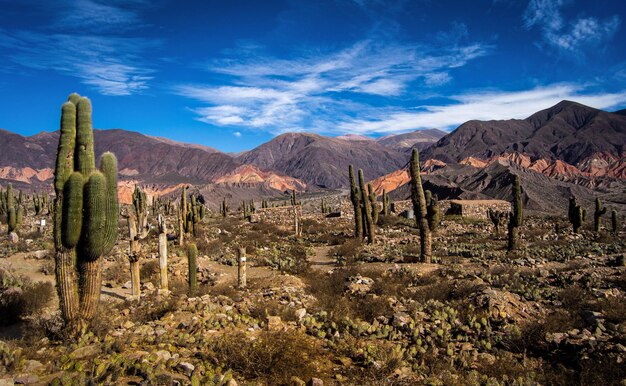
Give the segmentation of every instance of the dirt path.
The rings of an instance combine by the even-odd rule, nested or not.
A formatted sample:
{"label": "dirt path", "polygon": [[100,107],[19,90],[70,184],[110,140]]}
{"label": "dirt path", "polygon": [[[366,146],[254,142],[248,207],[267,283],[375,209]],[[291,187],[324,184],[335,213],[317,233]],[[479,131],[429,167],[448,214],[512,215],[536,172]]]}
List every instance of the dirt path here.
{"label": "dirt path", "polygon": [[314,247],[315,255],[310,259],[311,264],[311,268],[317,270],[327,270],[335,266],[335,259],[331,257],[329,253],[332,247],[328,246],[321,246],[317,247]]}

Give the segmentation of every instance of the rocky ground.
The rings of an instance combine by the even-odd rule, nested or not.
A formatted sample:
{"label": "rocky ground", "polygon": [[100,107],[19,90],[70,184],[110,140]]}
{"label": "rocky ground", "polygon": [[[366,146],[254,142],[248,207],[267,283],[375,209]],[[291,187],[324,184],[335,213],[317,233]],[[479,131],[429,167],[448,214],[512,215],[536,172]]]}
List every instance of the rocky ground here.
{"label": "rocky ground", "polygon": [[[587,229],[574,235],[563,218],[527,217],[521,230],[522,249],[507,254],[505,235],[494,235],[490,223],[446,216],[433,240],[436,264],[404,264],[419,253],[418,233],[411,222],[394,216],[381,219],[376,244],[365,245],[353,239],[350,222],[333,219],[304,220],[302,237],[295,238],[291,229],[265,224],[252,224],[233,216],[205,218],[196,237],[189,238],[199,246],[199,292],[188,297],[186,258],[173,233],[169,246],[170,295],[158,295],[157,235],[153,232],[142,244],[142,298],[130,300],[127,225],[120,220],[120,238],[112,254],[105,261],[101,309],[89,332],[77,341],[64,338],[55,291],[50,217],[42,234],[32,226],[38,219],[30,216],[20,230],[20,240],[13,245],[4,236],[0,246],[0,336],[0,385],[17,383],[69,385],[104,384],[170,385],[175,384],[212,385],[256,384],[451,385],[619,384],[626,376],[626,267],[620,266],[626,252],[624,233],[613,235],[603,229],[598,236]],[[247,289],[236,289],[236,248],[246,246],[249,264]]]}

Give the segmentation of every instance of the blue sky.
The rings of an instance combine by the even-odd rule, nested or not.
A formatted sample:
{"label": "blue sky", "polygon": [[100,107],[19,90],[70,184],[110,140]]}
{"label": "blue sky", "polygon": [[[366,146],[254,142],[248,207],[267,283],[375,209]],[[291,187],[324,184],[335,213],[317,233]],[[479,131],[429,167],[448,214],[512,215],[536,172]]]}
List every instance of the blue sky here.
{"label": "blue sky", "polygon": [[60,106],[70,92],[76,91],[93,99],[95,128],[119,128],[211,146],[227,152],[250,149],[282,132],[303,131],[328,135],[359,134],[377,136],[428,128],[452,129],[467,120],[521,118],[568,98],[600,109],[615,110],[626,106],[626,0],[518,0],[452,1],[420,0],[393,1],[373,0],[284,1],[56,0],[0,0],[0,94],[0,127],[27,135],[58,129]]}

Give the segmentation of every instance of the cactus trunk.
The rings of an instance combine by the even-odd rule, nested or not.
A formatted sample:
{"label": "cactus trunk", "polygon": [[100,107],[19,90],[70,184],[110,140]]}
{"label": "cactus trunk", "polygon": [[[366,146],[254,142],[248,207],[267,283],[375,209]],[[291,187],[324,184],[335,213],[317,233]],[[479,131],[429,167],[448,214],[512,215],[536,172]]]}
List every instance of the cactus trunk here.
{"label": "cactus trunk", "polygon": [[189,244],[187,252],[188,262],[188,278],[189,292],[189,296],[194,296],[196,292],[197,288],[197,254],[198,252],[196,244]]}
{"label": "cactus trunk", "polygon": [[359,169],[358,173],[359,183],[359,188],[361,192],[362,217],[364,221],[364,233],[367,235],[368,243],[373,243],[375,238],[375,226],[373,222],[373,218],[371,208],[371,204],[368,197],[367,190],[364,180],[364,176],[362,170]]}
{"label": "cactus trunk", "polygon": [[420,169],[419,154],[417,149],[413,149],[410,165],[411,183],[411,196],[417,225],[420,232],[420,260],[425,263],[432,263],[432,234],[430,230],[427,218],[427,213],[426,200],[421,180]]}
{"label": "cactus trunk", "polygon": [[158,217],[159,237],[158,242],[159,266],[160,270],[160,291],[168,291],[168,277],[167,260],[168,256],[167,251],[167,240],[166,225],[164,216],[159,214]]}
{"label": "cactus trunk", "polygon": [[363,237],[363,229],[361,205],[360,192],[356,182],[353,166],[349,165],[350,193],[350,198],[353,205],[354,212],[355,230],[355,238],[360,239]]}
{"label": "cactus trunk", "polygon": [[522,223],[522,216],[523,218],[522,208],[521,189],[519,176],[515,175],[512,188],[513,192],[513,207],[512,211],[509,216],[508,231],[508,245],[507,247],[509,251],[516,250],[518,247],[519,232],[519,228]]}
{"label": "cactus trunk", "polygon": [[241,246],[238,250],[238,274],[237,287],[240,289],[244,289],[247,284],[247,274],[246,249]]}

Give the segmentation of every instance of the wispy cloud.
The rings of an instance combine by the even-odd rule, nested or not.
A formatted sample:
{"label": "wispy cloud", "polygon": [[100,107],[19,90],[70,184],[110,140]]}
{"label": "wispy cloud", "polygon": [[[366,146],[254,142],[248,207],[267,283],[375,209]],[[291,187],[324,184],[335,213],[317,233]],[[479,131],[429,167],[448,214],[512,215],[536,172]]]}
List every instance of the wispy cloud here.
{"label": "wispy cloud", "polygon": [[541,29],[544,43],[556,48],[561,52],[580,56],[586,47],[596,47],[612,38],[619,27],[621,21],[618,14],[604,20],[593,17],[581,17],[577,19],[568,21],[564,19],[561,9],[568,2],[564,0],[531,0],[524,13],[523,18],[526,28],[537,27]]}
{"label": "wispy cloud", "polygon": [[67,75],[77,77],[84,83],[94,87],[105,95],[129,95],[147,89],[152,71],[143,67],[138,55],[156,44],[152,41],[139,38],[106,37],[98,36],[81,36],[61,34],[48,34],[20,31],[11,33],[0,29],[0,48],[5,54],[5,58],[25,68],[40,70],[52,70]]}
{"label": "wispy cloud", "polygon": [[289,59],[260,55],[256,46],[249,52],[236,52],[238,60],[229,58],[213,61],[208,68],[210,72],[221,76],[221,83],[205,84],[186,84],[175,87],[176,93],[209,105],[193,109],[198,115],[198,120],[220,126],[229,125],[260,129],[276,133],[303,129],[322,130],[329,122],[353,117],[369,107],[362,99],[386,101],[402,98],[407,95],[409,87],[419,87],[423,89],[440,86],[453,80],[450,72],[476,58],[487,55],[493,47],[476,43],[462,46],[454,45],[437,49],[422,45],[406,45],[364,40],[338,51],[325,53],[313,52]]}
{"label": "wispy cloud", "polygon": [[419,106],[411,111],[398,111],[391,113],[380,114],[379,118],[363,119],[357,119],[341,123],[336,128],[336,133],[353,133],[362,134],[407,132],[412,130],[430,128],[453,128],[469,120],[488,120],[497,119],[525,118],[538,111],[553,105],[565,99],[574,101],[600,109],[606,109],[626,103],[626,90],[616,93],[587,93],[583,86],[563,83],[519,91],[479,91],[453,96],[448,104]]}
{"label": "wispy cloud", "polygon": [[142,59],[142,55],[159,45],[159,40],[136,37],[121,37],[120,32],[140,26],[141,21],[136,8],[150,6],[143,0],[114,0],[110,1],[90,0],[63,0],[43,5],[27,0],[26,4],[32,8],[49,13],[50,22],[45,25],[39,25],[27,30],[8,30],[0,28],[0,51],[5,59],[4,67],[15,66],[28,70],[54,71],[62,74],[79,78],[82,83],[93,87],[104,95],[128,95],[140,92],[148,88],[154,72]]}
{"label": "wispy cloud", "polygon": [[70,2],[60,2],[61,12],[58,19],[54,22],[53,26],[63,28],[88,28],[91,30],[101,31],[114,30],[133,28],[141,24],[141,20],[135,11],[130,8],[124,8],[123,5],[132,7],[134,2],[131,1],[126,4],[115,4],[115,2],[100,2],[93,0],[77,0]]}

